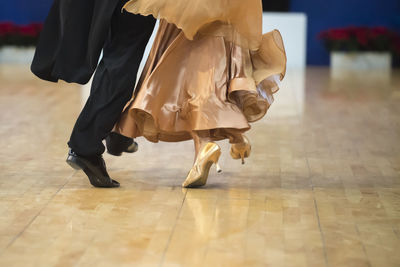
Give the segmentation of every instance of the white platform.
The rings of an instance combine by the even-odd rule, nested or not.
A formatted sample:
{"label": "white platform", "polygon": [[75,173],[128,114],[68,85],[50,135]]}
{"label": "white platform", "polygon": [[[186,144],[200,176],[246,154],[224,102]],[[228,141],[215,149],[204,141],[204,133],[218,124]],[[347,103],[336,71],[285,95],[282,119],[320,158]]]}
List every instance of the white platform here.
{"label": "white platform", "polygon": [[277,29],[281,32],[284,42],[288,60],[288,69],[299,68],[305,68],[306,64],[307,24],[307,16],[302,13],[285,13],[269,12],[265,12],[263,16],[263,29],[264,33],[272,30]]}
{"label": "white platform", "polygon": [[5,47],[0,47],[0,64],[21,64],[26,65],[31,64],[32,61],[34,56],[35,48],[33,47],[23,47],[7,46],[3,46]]}

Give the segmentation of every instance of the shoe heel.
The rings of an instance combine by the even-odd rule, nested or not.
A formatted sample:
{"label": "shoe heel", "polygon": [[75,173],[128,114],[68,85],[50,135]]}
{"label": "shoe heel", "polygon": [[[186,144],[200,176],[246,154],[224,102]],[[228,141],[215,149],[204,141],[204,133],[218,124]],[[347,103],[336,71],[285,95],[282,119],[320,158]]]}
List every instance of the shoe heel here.
{"label": "shoe heel", "polygon": [[221,151],[219,150],[216,155],[216,156],[213,161],[213,162],[216,166],[216,172],[218,173],[222,173],[222,169],[219,163],[219,160],[221,155]]}
{"label": "shoe heel", "polygon": [[242,161],[242,165],[246,164],[245,163],[245,153],[246,152],[242,151],[241,150],[240,155]]}
{"label": "shoe heel", "polygon": [[216,172],[218,173],[222,173],[222,169],[219,163],[215,163],[216,165]]}

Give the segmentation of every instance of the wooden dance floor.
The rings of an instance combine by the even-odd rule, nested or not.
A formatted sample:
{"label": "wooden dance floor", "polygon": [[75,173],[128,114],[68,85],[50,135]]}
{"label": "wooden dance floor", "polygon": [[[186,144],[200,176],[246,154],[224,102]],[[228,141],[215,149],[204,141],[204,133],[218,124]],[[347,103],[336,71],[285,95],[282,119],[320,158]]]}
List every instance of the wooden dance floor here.
{"label": "wooden dance floor", "polygon": [[309,68],[304,75],[298,71],[289,72],[281,90],[276,96],[276,101],[266,118],[255,124],[249,135],[253,145],[253,153],[244,166],[230,158],[228,144],[223,141],[222,174],[210,173],[208,185],[201,189],[182,189],[180,185],[191,167],[193,156],[192,142],[152,144],[139,137],[140,149],[138,153],[117,158],[105,155],[110,174],[123,185],[117,189],[98,189],[91,187],[83,173],[75,171],[66,165],[67,141],[87,89],[66,83],[54,84],[41,81],[33,77],[25,67],[0,66],[0,266],[228,266],[400,266],[400,71],[394,71],[391,81],[355,80],[332,81],[327,68]]}

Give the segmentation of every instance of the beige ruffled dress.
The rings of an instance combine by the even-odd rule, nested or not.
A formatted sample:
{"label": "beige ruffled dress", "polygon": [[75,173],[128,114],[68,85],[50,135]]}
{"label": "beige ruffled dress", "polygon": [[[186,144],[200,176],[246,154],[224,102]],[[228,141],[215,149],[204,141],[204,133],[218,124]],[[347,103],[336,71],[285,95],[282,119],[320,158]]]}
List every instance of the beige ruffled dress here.
{"label": "beige ruffled dress", "polygon": [[131,100],[126,106],[114,130],[126,136],[135,138],[141,136],[153,142],[163,141],[174,142],[189,140],[193,131],[209,136],[213,140],[229,139],[233,144],[238,136],[250,129],[249,122],[255,122],[263,117],[274,100],[273,95],[279,88],[279,83],[284,77],[286,69],[286,56],[282,39],[279,31],[275,30],[266,34],[261,35],[262,19],[262,11],[261,0],[248,0],[133,0],[124,5],[126,10],[135,14],[150,15],[160,19],[160,26],[144,70]]}

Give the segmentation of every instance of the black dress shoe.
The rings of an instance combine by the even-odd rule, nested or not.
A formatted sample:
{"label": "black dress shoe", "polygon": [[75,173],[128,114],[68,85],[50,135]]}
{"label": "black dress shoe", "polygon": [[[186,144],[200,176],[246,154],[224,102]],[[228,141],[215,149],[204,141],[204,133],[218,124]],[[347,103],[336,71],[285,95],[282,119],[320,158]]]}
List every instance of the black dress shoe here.
{"label": "black dress shoe", "polygon": [[98,156],[86,157],[78,155],[70,148],[66,162],[73,168],[77,170],[83,170],[88,177],[91,183],[94,187],[109,188],[113,188],[121,186],[118,182],[110,178],[109,174],[107,173],[106,166],[104,160],[102,156]]}
{"label": "black dress shoe", "polygon": [[138,149],[138,144],[132,139],[114,132],[112,132],[107,136],[106,141],[107,152],[112,155],[117,156],[121,156],[123,152],[129,153],[133,153],[137,151]]}

